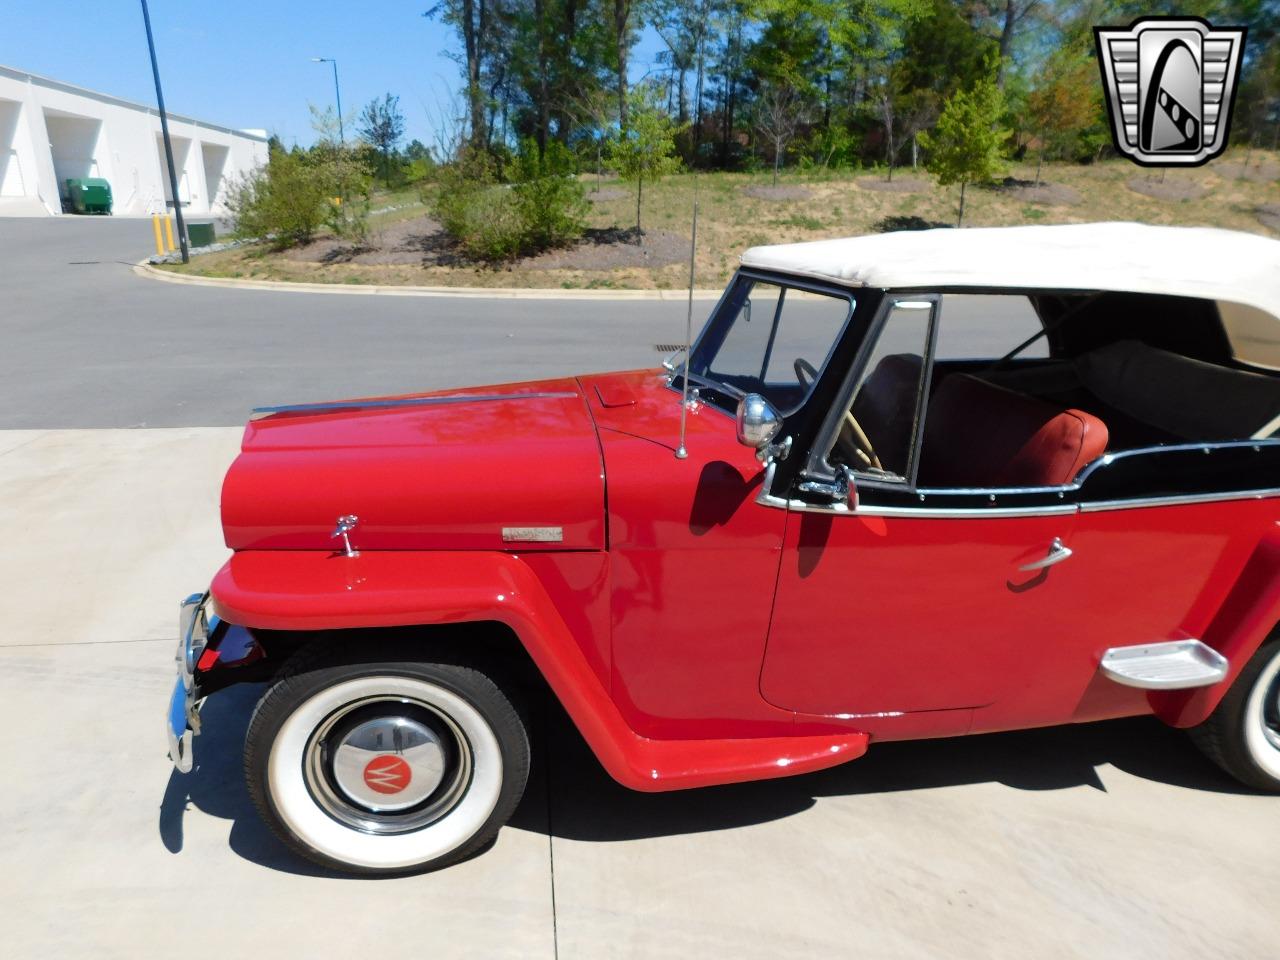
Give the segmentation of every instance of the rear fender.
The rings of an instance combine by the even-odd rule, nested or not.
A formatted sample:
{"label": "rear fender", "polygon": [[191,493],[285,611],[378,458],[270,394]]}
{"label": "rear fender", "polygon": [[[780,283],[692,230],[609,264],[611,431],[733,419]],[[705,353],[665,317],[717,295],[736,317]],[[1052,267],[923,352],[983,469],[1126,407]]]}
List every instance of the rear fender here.
{"label": "rear fender", "polygon": [[485,551],[446,552],[369,551],[353,557],[322,551],[238,551],[216,575],[210,588],[216,614],[224,620],[256,630],[309,631],[498,621],[513,630],[605,769],[623,785],[642,791],[659,791],[785,776],[826,768],[860,756],[867,749],[867,734],[840,730],[829,735],[705,740],[656,740],[640,737],[627,725],[556,608],[529,567],[516,555]]}
{"label": "rear fender", "polygon": [[1166,723],[1179,728],[1193,727],[1205,722],[1217,707],[1246,664],[1280,621],[1280,522],[1278,522],[1251,555],[1236,583],[1202,638],[1203,642],[1225,656],[1229,662],[1228,676],[1222,681],[1209,687],[1150,694],[1150,702],[1155,714]]}

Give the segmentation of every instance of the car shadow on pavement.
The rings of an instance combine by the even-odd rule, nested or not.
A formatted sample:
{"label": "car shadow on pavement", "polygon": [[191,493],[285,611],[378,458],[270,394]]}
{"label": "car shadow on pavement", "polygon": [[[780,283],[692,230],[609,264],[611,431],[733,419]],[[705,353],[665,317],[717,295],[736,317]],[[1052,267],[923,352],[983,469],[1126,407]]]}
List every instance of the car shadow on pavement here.
{"label": "car shadow on pavement", "polygon": [[[1257,794],[1229,777],[1196,750],[1184,734],[1148,717],[968,737],[876,744],[862,758],[830,770],[788,778],[669,793],[641,794],[617,785],[600,766],[558,704],[547,709],[541,754],[550,768],[550,822],[556,838],[608,842],[730,829],[792,816],[813,806],[819,797],[868,795],[995,782],[1017,790],[1046,791],[1086,786],[1106,792],[1099,768],[1110,766],[1129,775],[1178,788],[1237,795]],[[513,827],[545,831],[544,826],[512,818]]]}
{"label": "car shadow on pavement", "polygon": [[[868,795],[995,782],[1014,789],[1038,791],[1086,787],[1106,791],[1097,768],[1108,766],[1137,777],[1175,787],[1228,794],[1251,794],[1202,756],[1183,735],[1151,717],[939,740],[877,744],[862,758],[831,770],[789,778],[660,794],[641,794],[620,786],[602,769],[558,703],[546,702],[533,709],[535,757],[525,798],[509,823],[514,828],[573,840],[609,842],[732,829],[789,817],[811,808],[819,797]],[[184,817],[190,808],[232,822],[228,844],[239,856],[273,870],[314,877],[346,876],[314,865],[289,851],[259,818],[245,787],[241,761],[245,730],[263,687],[255,684],[230,688],[207,701],[202,712],[205,733],[195,739],[195,767],[189,775],[172,771],[160,805],[158,828],[163,845],[175,855],[184,849]]]}

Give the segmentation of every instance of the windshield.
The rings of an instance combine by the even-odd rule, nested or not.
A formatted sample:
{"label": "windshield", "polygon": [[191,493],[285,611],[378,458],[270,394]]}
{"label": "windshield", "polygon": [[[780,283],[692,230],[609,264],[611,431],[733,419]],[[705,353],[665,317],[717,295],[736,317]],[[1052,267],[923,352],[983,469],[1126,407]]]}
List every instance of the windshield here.
{"label": "windshield", "polygon": [[739,274],[705,329],[690,359],[690,374],[726,387],[730,393],[740,396],[747,393],[760,393],[785,416],[802,406],[850,316],[853,304],[851,296],[826,294]]}

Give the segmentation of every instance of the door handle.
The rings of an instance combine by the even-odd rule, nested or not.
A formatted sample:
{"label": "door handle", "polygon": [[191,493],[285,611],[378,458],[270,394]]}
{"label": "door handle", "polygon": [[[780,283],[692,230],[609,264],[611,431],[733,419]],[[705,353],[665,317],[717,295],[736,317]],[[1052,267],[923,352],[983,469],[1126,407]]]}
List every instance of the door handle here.
{"label": "door handle", "polygon": [[1061,539],[1055,538],[1050,546],[1047,556],[1039,560],[1028,563],[1019,567],[1020,571],[1030,572],[1048,568],[1068,559],[1073,555],[1073,551],[1061,543]]}

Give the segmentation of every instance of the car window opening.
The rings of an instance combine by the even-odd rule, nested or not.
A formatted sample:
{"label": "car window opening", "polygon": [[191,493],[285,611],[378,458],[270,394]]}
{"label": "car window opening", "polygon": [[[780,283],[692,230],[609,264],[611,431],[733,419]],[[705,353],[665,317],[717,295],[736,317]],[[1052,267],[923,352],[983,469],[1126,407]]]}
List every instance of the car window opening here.
{"label": "car window opening", "polygon": [[[991,320],[1031,302],[1043,328],[1025,339],[997,359],[951,357],[943,346],[930,350],[928,326],[891,307],[827,456],[831,465],[846,465],[861,477],[930,489],[1001,489],[1063,486],[1072,483],[1084,467],[1106,453],[1167,445],[1268,439],[1280,432],[1280,377],[1242,366],[1216,353],[1215,330],[1162,332],[1160,345],[1132,335],[1152,327],[1150,316],[1112,325],[1120,335],[1107,341],[1098,326],[1110,323],[1117,303],[1104,295],[1042,297],[945,294],[939,321],[938,343],[980,341]],[[1124,304],[1153,310],[1176,298],[1125,298]],[[1020,356],[1036,341],[1047,345],[1045,357]],[[1195,316],[1201,306],[1189,304],[1183,317]],[[958,338],[956,327],[976,326]]]}

